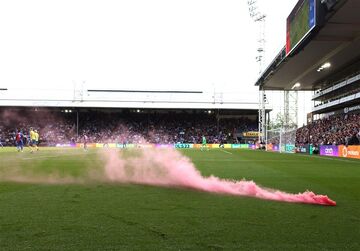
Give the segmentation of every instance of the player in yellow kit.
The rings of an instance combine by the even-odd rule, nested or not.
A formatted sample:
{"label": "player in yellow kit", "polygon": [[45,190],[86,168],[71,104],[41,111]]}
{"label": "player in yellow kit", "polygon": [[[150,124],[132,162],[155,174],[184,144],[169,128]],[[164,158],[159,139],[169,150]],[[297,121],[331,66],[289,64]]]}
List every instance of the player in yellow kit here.
{"label": "player in yellow kit", "polygon": [[31,153],[35,152],[34,151],[34,147],[36,146],[36,139],[35,132],[31,126],[30,131],[30,142],[29,147],[30,145]]}
{"label": "player in yellow kit", "polygon": [[35,147],[38,152],[39,149],[38,147],[39,143],[39,134],[37,130],[35,130]]}

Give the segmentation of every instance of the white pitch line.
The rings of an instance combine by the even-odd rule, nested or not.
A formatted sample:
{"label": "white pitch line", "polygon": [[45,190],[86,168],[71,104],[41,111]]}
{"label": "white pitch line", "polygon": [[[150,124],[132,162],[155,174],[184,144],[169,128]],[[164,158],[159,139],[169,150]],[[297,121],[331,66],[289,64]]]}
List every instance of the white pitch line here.
{"label": "white pitch line", "polygon": [[225,153],[230,154],[232,155],[233,153],[230,152],[222,149],[219,150]]}
{"label": "white pitch line", "polygon": [[196,160],[193,161],[198,162],[280,162],[278,163],[285,162],[298,162],[298,160],[270,160],[252,159],[245,160],[239,159],[209,159],[203,160],[205,159],[199,160],[194,159]]}
{"label": "white pitch line", "polygon": [[360,162],[359,162],[355,159],[346,159],[346,158],[327,156],[329,157],[317,155],[311,155],[299,154],[295,156],[299,156],[311,158],[316,158],[320,159],[331,160],[345,162],[356,163],[360,163]]}
{"label": "white pitch line", "polygon": [[[34,159],[46,158],[44,159],[48,158],[52,158],[63,157],[69,156],[84,155],[84,153],[76,153],[72,154],[68,154],[60,155],[55,155],[39,156],[27,157],[21,159],[27,160]],[[34,154],[36,154],[35,152]]]}
{"label": "white pitch line", "polygon": [[[360,163],[357,159],[345,158],[339,157],[315,155],[301,154],[296,154],[293,156],[299,156],[311,159],[312,158],[318,159],[331,160],[343,162],[356,163]],[[290,153],[282,153],[270,151],[263,151],[264,153],[275,154],[282,154],[286,155],[287,154],[292,154]]]}

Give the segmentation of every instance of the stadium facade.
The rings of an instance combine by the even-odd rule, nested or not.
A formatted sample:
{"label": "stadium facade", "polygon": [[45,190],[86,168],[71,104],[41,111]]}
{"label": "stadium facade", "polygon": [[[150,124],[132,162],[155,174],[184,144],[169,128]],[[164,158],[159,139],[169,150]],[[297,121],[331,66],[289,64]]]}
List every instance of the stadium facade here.
{"label": "stadium facade", "polygon": [[[360,9],[360,1],[354,0],[299,0],[296,6],[287,19],[287,44],[278,54],[259,78],[255,85],[262,91],[281,90],[287,96],[300,90],[313,92],[312,100],[313,104],[312,111],[308,115],[308,125],[297,130],[296,143],[300,152],[313,152],[313,147],[323,155],[360,158],[360,148],[350,144],[359,144],[360,138],[360,127],[359,123],[360,107],[360,30],[358,10]],[[290,115],[289,110],[290,104],[289,99],[285,100],[285,117]],[[296,101],[295,106],[294,112],[298,109]]]}
{"label": "stadium facade", "polygon": [[[80,88],[68,89],[62,88],[36,91],[36,96],[24,91],[20,93],[15,89],[5,88],[1,91],[0,108],[0,116],[5,125],[0,136],[7,145],[11,145],[15,129],[27,130],[23,125],[34,125],[44,134],[48,135],[51,130],[55,136],[42,141],[44,145],[66,145],[70,142],[74,143],[83,141],[84,135],[88,135],[94,144],[117,143],[125,141],[139,144],[141,138],[149,143],[163,144],[188,143],[200,143],[202,135],[208,135],[210,143],[242,143],[249,140],[253,142],[258,136],[256,123],[257,119],[258,103],[246,96],[242,97],[224,93],[211,93],[198,90],[180,90],[98,89],[87,89],[83,84]],[[114,133],[103,133],[111,131]],[[236,125],[237,129],[232,129]]]}
{"label": "stadium facade", "polygon": [[314,92],[312,114],[315,118],[319,118],[323,115],[335,113],[342,111],[357,111],[356,107],[360,104],[360,31],[358,11],[360,7],[360,2],[356,0],[328,1],[320,1],[316,0],[308,1],[300,0],[294,10],[303,4],[314,1],[316,7],[315,16],[317,22],[313,28],[303,35],[291,51],[289,51],[289,44],[283,48],[259,78],[256,84],[260,89],[269,90],[274,90],[293,91],[296,86],[297,90],[308,90]]}
{"label": "stadium facade", "polygon": [[[156,120],[158,116],[166,114],[169,118],[173,114],[184,115],[189,115],[199,120],[203,119],[203,115],[206,114],[206,118],[213,118],[212,122],[217,128],[225,121],[237,119],[247,119],[253,121],[257,121],[258,102],[253,99],[250,95],[238,95],[238,93],[206,92],[198,89],[190,90],[178,89],[180,90],[158,89],[121,89],[89,88],[84,84],[80,84],[68,89],[61,87],[33,90],[22,89],[21,91],[15,88],[3,88],[0,92],[0,114],[6,111],[12,110],[16,112],[23,111],[23,113],[35,112],[37,117],[43,112],[46,111],[56,114],[61,118],[71,118],[76,127],[76,133],[73,137],[79,137],[84,120],[93,113],[113,114],[114,118],[122,117],[123,118],[130,117],[137,114],[144,117],[146,121],[148,116]],[[254,140],[257,137],[245,130],[245,137],[242,131],[238,131],[234,134],[234,138]],[[185,124],[179,121],[179,126]],[[267,109],[267,113],[271,110]]]}

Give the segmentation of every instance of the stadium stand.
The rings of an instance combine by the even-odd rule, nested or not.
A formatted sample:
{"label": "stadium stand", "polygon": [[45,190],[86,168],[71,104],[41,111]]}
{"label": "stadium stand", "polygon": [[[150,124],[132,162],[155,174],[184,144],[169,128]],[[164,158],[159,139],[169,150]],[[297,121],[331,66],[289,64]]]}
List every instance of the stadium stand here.
{"label": "stadium stand", "polygon": [[76,113],[71,112],[51,111],[34,111],[18,110],[4,110],[1,115],[2,119],[0,125],[0,133],[2,141],[7,145],[14,145],[15,129],[22,129],[25,135],[27,135],[27,129],[31,126],[39,130],[41,144],[51,146],[58,144],[82,143],[86,134],[89,142],[100,143],[146,143],[166,144],[183,143],[199,143],[203,134],[206,136],[209,143],[235,143],[242,139],[237,136],[245,131],[257,131],[256,115],[249,119],[249,116],[233,115],[229,114],[224,116],[224,118],[206,110],[188,110],[190,111],[162,110],[161,112],[153,110],[136,110],[126,109],[119,112],[108,110],[90,110],[80,113],[79,126],[76,125]]}
{"label": "stadium stand", "polygon": [[303,127],[298,129],[296,141],[298,145],[304,144],[323,145],[350,145],[358,144],[358,138],[360,127],[360,115],[358,112],[360,109],[359,103],[360,95],[360,74],[359,70],[360,64],[360,60],[351,63],[322,81],[320,84],[322,88],[315,91],[312,99],[314,103],[312,114],[316,120]]}
{"label": "stadium stand", "polygon": [[[286,45],[278,54],[272,62],[261,75],[255,85],[265,91],[279,90],[291,92],[304,91],[310,91],[314,92],[312,99],[313,105],[312,112],[307,114],[308,124],[297,130],[295,144],[301,147],[309,144],[316,147],[338,145],[341,153],[333,156],[348,157],[347,150],[342,151],[343,146],[359,144],[360,116],[360,33],[359,19],[357,11],[360,6],[360,1],[355,0],[333,1],[312,1],[317,4],[315,9],[309,7],[309,16],[306,16],[307,21],[305,26],[299,26],[297,22],[302,18],[300,10],[309,6],[304,4],[310,1],[299,1],[287,19],[287,38]],[[300,27],[306,30],[305,34],[298,36]],[[354,159],[359,157],[358,150],[354,151]]]}
{"label": "stadium stand", "polygon": [[355,139],[360,138],[359,132],[360,126],[360,114],[347,114],[340,116],[333,116],[317,120],[310,124],[306,126],[302,127],[297,130],[296,137],[296,141],[297,145],[312,144],[316,146],[321,145],[356,145],[360,142]]}

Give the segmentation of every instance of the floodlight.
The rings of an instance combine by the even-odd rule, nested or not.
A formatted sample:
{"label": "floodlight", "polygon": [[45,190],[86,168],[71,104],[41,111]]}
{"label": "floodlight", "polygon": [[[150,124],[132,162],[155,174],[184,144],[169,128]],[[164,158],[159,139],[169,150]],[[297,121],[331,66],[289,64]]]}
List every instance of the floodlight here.
{"label": "floodlight", "polygon": [[317,72],[321,72],[322,70],[327,69],[331,67],[331,63],[329,62],[327,62],[325,63],[317,69]]}
{"label": "floodlight", "polygon": [[297,89],[302,85],[298,82],[296,83],[295,83],[291,89]]}

